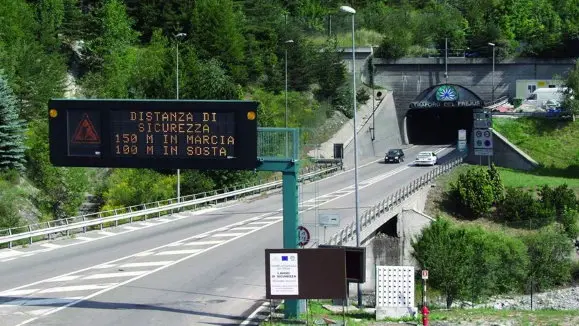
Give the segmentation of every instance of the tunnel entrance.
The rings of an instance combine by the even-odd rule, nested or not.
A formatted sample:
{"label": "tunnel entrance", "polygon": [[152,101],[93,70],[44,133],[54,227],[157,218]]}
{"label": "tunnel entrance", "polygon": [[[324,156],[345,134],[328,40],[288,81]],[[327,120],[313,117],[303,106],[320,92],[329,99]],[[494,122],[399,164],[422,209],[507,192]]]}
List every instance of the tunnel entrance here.
{"label": "tunnel entrance", "polygon": [[467,132],[467,139],[470,139],[473,123],[473,109],[484,107],[484,102],[473,92],[459,85],[453,84],[442,84],[433,86],[425,90],[418,95],[414,101],[410,103],[410,110],[407,111],[405,119],[406,127],[406,131],[409,143],[417,145],[426,145],[447,144],[456,143],[459,129],[465,129]]}

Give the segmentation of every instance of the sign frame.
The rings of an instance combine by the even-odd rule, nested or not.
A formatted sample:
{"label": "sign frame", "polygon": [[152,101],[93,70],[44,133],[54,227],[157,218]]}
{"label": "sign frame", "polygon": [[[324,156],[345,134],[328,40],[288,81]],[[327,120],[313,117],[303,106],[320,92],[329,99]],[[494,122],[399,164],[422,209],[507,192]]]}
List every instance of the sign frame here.
{"label": "sign frame", "polygon": [[424,280],[427,280],[429,276],[428,271],[429,270],[423,270],[421,271],[422,275],[422,279]]}
{"label": "sign frame", "polygon": [[[228,100],[135,100],[113,99],[52,99],[48,102],[49,118],[49,129],[50,161],[55,166],[84,167],[146,168],[167,169],[231,170],[252,170],[258,167],[257,146],[257,110],[259,103],[254,101]],[[214,156],[203,158],[196,156],[187,157],[172,155],[151,155],[151,157],[124,157],[114,156],[112,152],[113,148],[112,113],[115,111],[187,112],[233,113],[235,126],[234,133],[234,157],[227,157],[223,158]],[[71,136],[69,132],[70,128],[68,116],[72,113],[90,112],[89,116],[91,120],[100,121],[100,126],[94,126],[100,136],[101,144],[90,144],[94,149],[93,154],[82,156],[70,155],[69,150]]]}
{"label": "sign frame", "polygon": [[[343,248],[311,248],[309,249],[265,249],[265,274],[266,286],[265,290],[267,299],[345,299],[347,296],[347,292],[345,252]],[[280,253],[286,254],[293,253],[297,253],[298,269],[298,285],[299,293],[296,295],[275,295],[271,293],[271,284],[270,254],[277,254]]]}

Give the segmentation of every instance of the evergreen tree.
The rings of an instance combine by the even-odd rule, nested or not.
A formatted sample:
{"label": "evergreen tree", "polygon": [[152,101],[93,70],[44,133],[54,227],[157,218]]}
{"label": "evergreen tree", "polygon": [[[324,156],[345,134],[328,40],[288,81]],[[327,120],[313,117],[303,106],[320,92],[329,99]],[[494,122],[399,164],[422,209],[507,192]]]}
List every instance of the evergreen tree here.
{"label": "evergreen tree", "polygon": [[7,80],[2,73],[0,76],[0,169],[13,169],[24,170],[24,156],[23,135],[22,133],[24,128],[23,123],[19,118],[17,109],[16,100],[12,90],[8,84]]}

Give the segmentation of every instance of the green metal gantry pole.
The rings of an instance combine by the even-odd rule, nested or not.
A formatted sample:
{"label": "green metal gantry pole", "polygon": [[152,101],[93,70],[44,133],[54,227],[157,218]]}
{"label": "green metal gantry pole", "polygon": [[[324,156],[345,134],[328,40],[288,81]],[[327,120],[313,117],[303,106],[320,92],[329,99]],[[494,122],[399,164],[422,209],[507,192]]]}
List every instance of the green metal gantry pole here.
{"label": "green metal gantry pole", "polygon": [[[293,142],[292,151],[287,151],[292,154],[283,158],[273,157],[260,157],[261,163],[257,170],[266,171],[282,172],[283,220],[283,249],[298,249],[298,216],[299,212],[298,207],[299,203],[298,190],[299,158],[299,133],[297,128],[260,128],[261,131],[274,131],[274,129],[281,130],[292,133]],[[297,318],[303,310],[299,300],[292,299],[284,301],[284,312],[285,318]]]}

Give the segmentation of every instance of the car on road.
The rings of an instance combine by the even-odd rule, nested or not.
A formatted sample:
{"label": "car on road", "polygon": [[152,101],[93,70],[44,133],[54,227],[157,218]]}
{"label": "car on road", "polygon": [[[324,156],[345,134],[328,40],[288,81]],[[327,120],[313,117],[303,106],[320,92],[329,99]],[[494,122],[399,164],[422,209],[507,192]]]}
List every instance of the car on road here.
{"label": "car on road", "polygon": [[423,151],[418,154],[416,159],[415,162],[416,165],[430,165],[434,166],[437,162],[437,157],[436,153],[428,151]]}
{"label": "car on road", "polygon": [[404,161],[404,153],[402,149],[391,149],[386,153],[384,161],[385,163],[394,162],[399,163]]}

